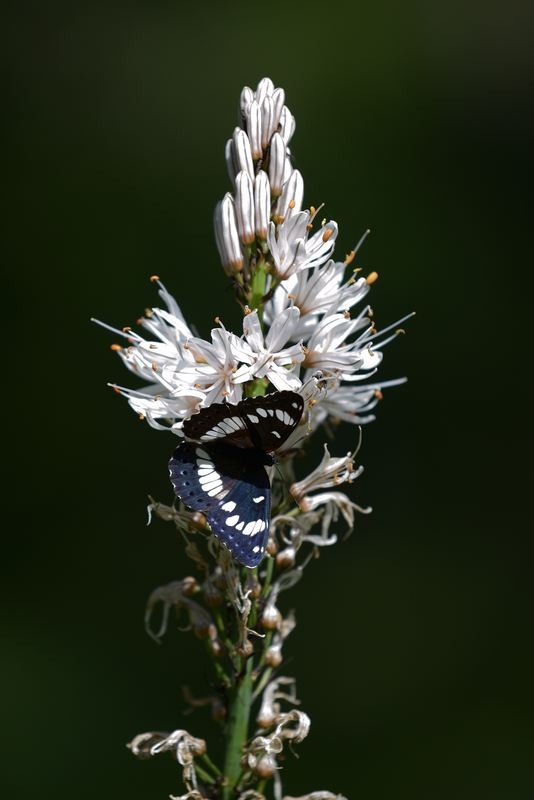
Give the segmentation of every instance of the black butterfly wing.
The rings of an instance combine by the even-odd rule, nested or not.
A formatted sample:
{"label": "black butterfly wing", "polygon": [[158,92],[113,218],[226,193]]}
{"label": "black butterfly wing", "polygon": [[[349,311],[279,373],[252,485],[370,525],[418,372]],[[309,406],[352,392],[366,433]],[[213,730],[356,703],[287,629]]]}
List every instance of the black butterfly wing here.
{"label": "black butterfly wing", "polygon": [[283,391],[261,396],[248,398],[240,402],[237,406],[237,410],[240,416],[246,423],[254,446],[268,453],[277,450],[286,440],[300,421],[304,408],[304,401],[301,395],[291,391]]}
{"label": "black butterfly wing", "polygon": [[210,444],[219,441],[249,449],[254,446],[247,426],[240,415],[239,406],[223,403],[217,403],[202,409],[184,422],[183,429],[185,437]]}
{"label": "black butterfly wing", "polygon": [[254,449],[246,450],[225,444],[196,444],[187,442],[180,445],[175,451],[169,465],[171,480],[176,493],[188,507],[206,514],[211,529],[228,549],[236,560],[248,567],[256,567],[263,557],[268,537],[271,507],[271,489],[262,454]]}

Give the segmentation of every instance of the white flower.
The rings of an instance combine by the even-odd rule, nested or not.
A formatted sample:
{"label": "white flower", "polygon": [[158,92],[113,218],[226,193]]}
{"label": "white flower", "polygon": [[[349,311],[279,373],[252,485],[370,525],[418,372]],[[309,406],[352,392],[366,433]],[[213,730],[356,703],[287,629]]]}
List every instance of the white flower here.
{"label": "white flower", "polygon": [[[323,507],[324,511],[321,523],[322,531],[322,535],[321,539],[328,536],[329,530],[332,523],[337,521],[341,513],[347,524],[347,532],[351,531],[354,525],[354,511],[364,514],[372,513],[371,507],[363,507],[355,503],[342,492],[325,492],[314,495],[305,496],[300,502],[301,509],[306,513],[311,513],[317,509]],[[306,538],[311,539],[310,535]]]}
{"label": "white flower", "polygon": [[381,362],[382,354],[373,352],[370,347],[370,342],[365,341],[365,347],[359,340],[349,344],[345,344],[346,339],[363,327],[369,328],[367,318],[361,315],[355,319],[351,319],[348,313],[342,314],[336,313],[325,315],[315,328],[310,338],[306,344],[306,355],[304,366],[314,369],[329,370],[339,370],[345,373],[351,373],[361,369],[368,370],[373,369]]}
{"label": "white flower", "polygon": [[324,455],[319,465],[304,479],[291,485],[290,492],[299,505],[304,497],[312,490],[337,486],[345,482],[350,482],[359,476],[363,470],[363,466],[354,470],[353,460],[357,452],[349,452],[343,457],[332,458],[325,443],[324,448]]}
{"label": "white flower", "polygon": [[299,311],[295,308],[288,308],[276,319],[264,338],[256,310],[250,313],[244,317],[243,324],[244,337],[249,351],[243,350],[241,357],[244,362],[250,365],[252,375],[257,378],[267,378],[279,391],[286,390],[297,390],[301,385],[299,378],[293,373],[293,369],[304,359],[304,354],[300,343],[284,348],[285,344],[291,339],[299,319]]}
{"label": "white flower", "polygon": [[184,345],[193,355],[196,363],[194,366],[184,365],[180,367],[177,376],[180,380],[206,393],[201,405],[208,406],[215,402],[226,400],[231,403],[236,404],[242,399],[243,389],[242,384],[252,378],[252,369],[245,364],[238,368],[239,358],[242,353],[242,347],[238,337],[221,327],[212,329],[211,334],[212,340],[211,344],[200,338],[193,337]]}
{"label": "white flower", "polygon": [[334,246],[338,231],[337,224],[331,220],[323,226],[308,240],[308,227],[311,223],[311,215],[309,211],[300,211],[297,213],[287,214],[280,224],[270,223],[267,241],[270,252],[272,256],[277,277],[283,281],[299,270],[321,266],[329,259]]}
{"label": "white flower", "polygon": [[366,278],[355,279],[352,275],[343,285],[343,279],[347,264],[330,260],[325,265],[305,270],[300,270],[294,273],[276,287],[272,299],[265,305],[265,319],[270,322],[284,309],[292,304],[300,310],[300,324],[295,336],[304,338],[311,333],[317,324],[320,315],[346,311],[364,298],[370,288]]}

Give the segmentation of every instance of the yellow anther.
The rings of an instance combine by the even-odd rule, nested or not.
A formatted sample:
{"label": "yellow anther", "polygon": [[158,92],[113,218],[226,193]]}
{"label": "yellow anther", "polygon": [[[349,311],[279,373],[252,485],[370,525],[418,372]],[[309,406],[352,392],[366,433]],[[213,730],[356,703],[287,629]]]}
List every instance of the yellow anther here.
{"label": "yellow anther", "polygon": [[347,265],[351,264],[354,259],[356,254],[356,250],[352,250],[347,254],[346,255],[344,263]]}
{"label": "yellow anther", "polygon": [[116,344],[112,344],[110,347],[111,350],[117,352],[122,350],[122,348],[120,345]]}
{"label": "yellow anther", "polygon": [[158,368],[156,363],[154,362],[152,362],[151,367],[154,372],[158,372],[157,371]]}
{"label": "yellow anther", "polygon": [[296,204],[294,199],[293,199],[289,202],[288,206],[289,208],[294,209]]}
{"label": "yellow anther", "polygon": [[139,414],[138,417],[140,421],[144,421],[145,419],[145,415],[143,414]]}
{"label": "yellow anther", "polygon": [[368,275],[366,279],[366,283],[369,285],[373,284],[377,279],[378,278],[378,274],[375,270]]}
{"label": "yellow anther", "polygon": [[376,389],[374,393],[375,398],[379,399],[377,400],[382,400],[383,398],[383,394],[380,390]]}
{"label": "yellow anther", "polygon": [[154,275],[150,276],[150,281],[152,282],[156,282],[160,280],[160,277],[157,275]]}
{"label": "yellow anther", "polygon": [[326,242],[330,239],[334,232],[332,228],[328,228],[323,234],[322,238],[323,242]]}

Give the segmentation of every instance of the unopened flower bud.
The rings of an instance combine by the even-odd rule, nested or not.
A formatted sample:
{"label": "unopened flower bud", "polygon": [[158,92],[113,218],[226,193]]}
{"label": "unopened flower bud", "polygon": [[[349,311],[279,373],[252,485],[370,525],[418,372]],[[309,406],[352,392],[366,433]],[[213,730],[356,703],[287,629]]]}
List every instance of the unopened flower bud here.
{"label": "unopened flower bud", "polygon": [[261,618],[262,624],[265,629],[272,630],[276,629],[276,628],[281,621],[282,617],[279,611],[273,603],[268,603],[265,607]]}
{"label": "unopened flower bud", "polygon": [[275,758],[271,755],[264,754],[258,761],[252,771],[258,776],[262,778],[268,778],[272,776],[276,770],[276,762]]}
{"label": "unopened flower bud", "polygon": [[276,557],[276,562],[278,567],[283,569],[288,567],[292,567],[295,563],[296,555],[296,549],[292,546],[288,546],[278,553]]}
{"label": "unopened flower bud", "polygon": [[283,659],[280,646],[274,646],[274,645],[268,648],[264,656],[264,661],[268,666],[276,668],[281,664]]}
{"label": "unopened flower bud", "polygon": [[203,594],[206,605],[210,607],[217,607],[222,605],[224,599],[222,594],[215,584],[215,583],[210,580],[206,580],[202,587]]}
{"label": "unopened flower bud", "polygon": [[274,557],[277,554],[278,550],[278,546],[274,538],[270,537],[267,544],[266,549],[266,551],[269,555]]}
{"label": "unopened flower bud", "polygon": [[257,725],[263,729],[267,729],[271,727],[275,724],[276,718],[275,714],[270,710],[262,708],[258,713],[256,720]]}
{"label": "unopened flower bud", "polygon": [[182,591],[185,596],[190,597],[198,591],[199,587],[198,583],[195,577],[191,576],[187,576],[182,579],[181,585]]}
{"label": "unopened flower bud", "polygon": [[212,654],[216,658],[221,658],[224,652],[224,648],[222,644],[218,638],[212,639],[210,636],[209,648]]}
{"label": "unopened flower bud", "polygon": [[194,756],[199,756],[204,755],[207,751],[207,746],[205,740],[196,738],[190,737],[190,747],[191,751]]}
{"label": "unopened flower bud", "polygon": [[240,656],[247,658],[254,654],[254,648],[252,644],[248,638],[242,642],[242,644],[236,649]]}

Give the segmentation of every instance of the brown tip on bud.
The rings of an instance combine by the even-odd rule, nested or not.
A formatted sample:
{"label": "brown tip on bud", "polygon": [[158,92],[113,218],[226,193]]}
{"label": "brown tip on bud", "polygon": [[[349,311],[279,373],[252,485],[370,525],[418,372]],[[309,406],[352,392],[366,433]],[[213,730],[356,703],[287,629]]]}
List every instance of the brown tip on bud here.
{"label": "brown tip on bud", "polygon": [[277,648],[269,648],[265,654],[264,659],[266,665],[271,667],[276,668],[281,665],[283,659],[280,650]]}
{"label": "brown tip on bud", "polygon": [[276,556],[276,555],[278,551],[278,546],[274,539],[270,538],[268,541],[266,548],[266,552],[272,557]]}
{"label": "brown tip on bud", "polygon": [[254,654],[254,648],[250,640],[246,639],[241,646],[237,648],[237,652],[244,658],[248,658]]}
{"label": "brown tip on bud", "polygon": [[238,260],[240,261],[234,261],[229,264],[230,270],[234,273],[238,273],[242,271],[243,269],[244,264],[243,259]]}
{"label": "brown tip on bud", "polygon": [[206,526],[207,522],[207,518],[205,516],[202,512],[194,512],[191,518],[191,522],[194,527],[202,531]]}
{"label": "brown tip on bud", "polygon": [[191,576],[187,576],[182,579],[181,586],[183,594],[189,597],[193,595],[198,589],[198,583],[195,577]]}
{"label": "brown tip on bud", "polygon": [[308,223],[306,226],[306,228],[309,232],[310,231],[313,229],[313,225],[312,223]]}
{"label": "brown tip on bud", "polygon": [[279,568],[284,569],[290,567],[294,565],[296,556],[295,549],[292,547],[288,547],[278,553],[276,557],[276,563]]}
{"label": "brown tip on bud", "polygon": [[205,740],[200,739],[196,739],[192,745],[191,743],[191,751],[195,756],[199,756],[204,755],[207,751],[207,746]]}
{"label": "brown tip on bud", "polygon": [[267,778],[272,777],[276,769],[276,763],[273,757],[265,755],[259,761],[256,765],[253,770],[254,773],[261,778]]}
{"label": "brown tip on bud", "polygon": [[218,607],[222,605],[224,599],[222,594],[213,584],[209,583],[203,587],[203,593],[205,602],[208,607]]}
{"label": "brown tip on bud", "polygon": [[323,242],[326,242],[330,239],[334,232],[332,228],[328,228],[323,234],[322,238]]}
{"label": "brown tip on bud", "polygon": [[294,199],[291,199],[291,200],[288,205],[288,206],[290,209],[294,209],[296,204]]}
{"label": "brown tip on bud", "polygon": [[375,270],[368,275],[366,279],[366,283],[369,285],[373,284],[377,279],[378,278],[378,274]]}
{"label": "brown tip on bud", "polygon": [[347,254],[346,254],[344,263],[347,265],[351,264],[354,259],[356,254],[356,250],[352,250]]}
{"label": "brown tip on bud", "polygon": [[280,613],[277,608],[273,605],[269,605],[264,609],[261,620],[263,627],[267,630],[276,630],[282,618]]}
{"label": "brown tip on bud", "polygon": [[153,275],[148,279],[152,282],[156,282],[160,280],[160,279],[159,275]]}
{"label": "brown tip on bud", "polygon": [[209,645],[212,655],[216,658],[221,658],[224,653],[224,648],[221,642],[217,639],[210,639]]}
{"label": "brown tip on bud", "polygon": [[117,352],[122,350],[122,348],[120,345],[116,344],[112,344],[110,347],[111,350]]}
{"label": "brown tip on bud", "polygon": [[256,718],[256,722],[258,726],[264,729],[267,729],[273,726],[276,720],[276,718],[273,714],[269,713],[262,713],[260,712]]}
{"label": "brown tip on bud", "polygon": [[375,398],[382,400],[383,398],[383,394],[380,390],[376,389],[374,393]]}

